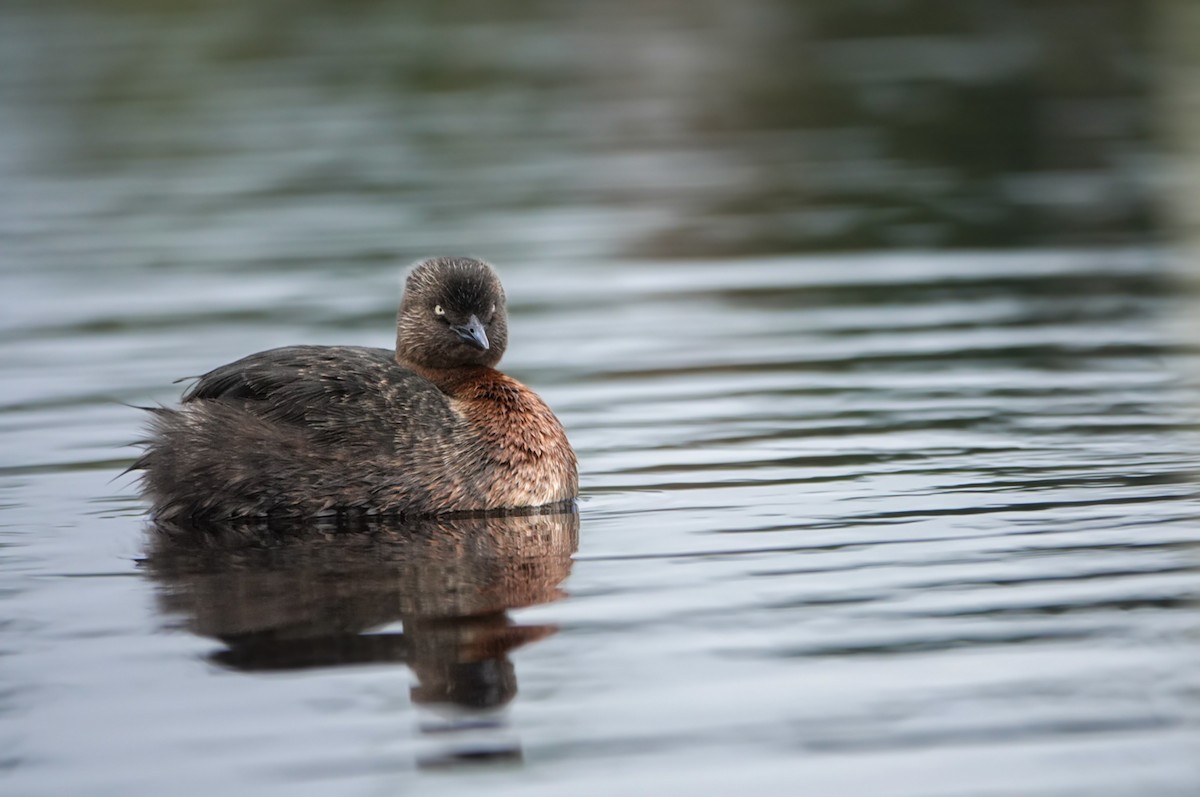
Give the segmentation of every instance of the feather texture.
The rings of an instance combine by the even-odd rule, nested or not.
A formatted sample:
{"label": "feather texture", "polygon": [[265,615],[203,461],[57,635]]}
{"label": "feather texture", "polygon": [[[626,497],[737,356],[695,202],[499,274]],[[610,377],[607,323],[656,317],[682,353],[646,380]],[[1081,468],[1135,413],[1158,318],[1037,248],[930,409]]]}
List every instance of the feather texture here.
{"label": "feather texture", "polygon": [[[217,368],[198,378],[184,393],[179,408],[153,410],[144,454],[132,467],[143,471],[142,485],[157,518],[164,521],[279,516],[314,516],[342,512],[427,515],[465,511],[487,511],[570,502],[577,494],[576,460],[559,421],[534,392],[492,368],[502,352],[471,353],[466,342],[444,335],[442,316],[424,312],[431,301],[464,316],[500,305],[498,339],[504,340],[502,294],[493,271],[480,261],[454,260],[454,295],[442,296],[437,268],[418,267],[406,293],[399,326],[411,330],[405,345],[421,353],[416,362],[399,362],[396,353],[383,349],[343,346],[294,346],[264,351]],[[476,273],[479,285],[464,288],[463,275]],[[430,367],[445,350],[449,368]]]}

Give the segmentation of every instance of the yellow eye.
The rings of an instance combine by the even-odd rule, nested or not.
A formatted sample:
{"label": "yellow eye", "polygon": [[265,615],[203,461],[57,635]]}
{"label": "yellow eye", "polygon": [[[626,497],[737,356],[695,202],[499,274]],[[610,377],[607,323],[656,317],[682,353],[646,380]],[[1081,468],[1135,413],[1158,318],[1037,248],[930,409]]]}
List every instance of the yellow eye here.
{"label": "yellow eye", "polygon": [[445,315],[445,311],[441,305],[435,305],[434,310],[435,315],[440,317]]}

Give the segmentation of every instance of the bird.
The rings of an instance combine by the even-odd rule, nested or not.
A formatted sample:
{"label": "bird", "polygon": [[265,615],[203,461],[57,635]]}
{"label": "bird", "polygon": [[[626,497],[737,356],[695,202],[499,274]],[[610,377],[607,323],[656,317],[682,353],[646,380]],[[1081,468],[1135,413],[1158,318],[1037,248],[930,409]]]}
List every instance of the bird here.
{"label": "bird", "polygon": [[142,453],[128,470],[140,472],[140,486],[153,518],[164,523],[282,517],[300,518],[336,515],[393,515],[418,517],[573,507],[578,494],[578,462],[561,423],[536,392],[496,369],[508,343],[506,295],[492,265],[477,258],[442,256],[418,262],[407,276],[397,317],[395,350],[354,346],[295,345],[258,352],[203,374],[184,392],[178,407],[152,407]]}

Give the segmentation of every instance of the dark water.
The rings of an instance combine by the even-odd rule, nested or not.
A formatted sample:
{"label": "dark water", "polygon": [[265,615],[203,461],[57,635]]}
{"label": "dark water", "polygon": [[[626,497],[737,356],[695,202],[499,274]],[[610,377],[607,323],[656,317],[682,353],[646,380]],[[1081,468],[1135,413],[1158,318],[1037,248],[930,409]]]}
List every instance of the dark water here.
{"label": "dark water", "polygon": [[[0,628],[0,790],[5,794],[535,794],[1194,795],[1200,788],[1200,574],[1195,486],[1194,347],[1179,332],[1194,303],[1167,278],[1173,251],[1156,219],[1147,174],[1152,55],[1136,3],[672,3],[558,6],[306,4],[298,14],[246,4],[6,4],[0,14],[0,270]],[[510,297],[512,340],[505,368],[540,391],[561,417],[579,453],[584,492],[579,515],[279,531],[276,545],[193,551],[153,542],[126,467],[141,420],[125,403],[172,402],[175,380],[260,348],[298,342],[388,345],[402,268],[417,255],[472,251],[498,262]]]}

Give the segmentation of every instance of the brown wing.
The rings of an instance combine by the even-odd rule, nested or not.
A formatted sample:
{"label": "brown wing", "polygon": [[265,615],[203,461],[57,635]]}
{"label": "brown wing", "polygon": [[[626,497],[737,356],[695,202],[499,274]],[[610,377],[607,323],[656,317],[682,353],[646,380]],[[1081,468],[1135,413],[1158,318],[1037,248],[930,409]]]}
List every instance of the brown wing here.
{"label": "brown wing", "polygon": [[416,440],[447,433],[461,425],[444,394],[429,381],[396,363],[392,352],[384,349],[342,346],[293,346],[259,352],[204,374],[183,394],[184,405],[214,401],[237,406],[268,423],[282,424],[302,430],[313,442],[360,450],[364,453],[383,454],[411,448]]}

